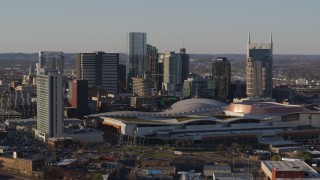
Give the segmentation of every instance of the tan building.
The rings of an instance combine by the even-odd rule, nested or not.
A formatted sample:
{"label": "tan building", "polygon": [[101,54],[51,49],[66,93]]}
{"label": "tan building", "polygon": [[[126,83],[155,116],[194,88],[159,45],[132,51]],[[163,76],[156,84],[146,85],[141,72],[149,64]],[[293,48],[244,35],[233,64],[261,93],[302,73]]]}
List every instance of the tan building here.
{"label": "tan building", "polygon": [[309,165],[302,161],[261,161],[261,171],[264,175],[266,180],[267,179],[273,180],[280,179],[319,179],[320,175],[312,168]]}
{"label": "tan building", "polygon": [[153,83],[150,79],[137,77],[133,77],[135,78],[132,78],[133,84],[133,95],[136,96],[151,96],[152,94]]}
{"label": "tan building", "polygon": [[35,171],[40,168],[43,167],[44,164],[43,159],[39,158],[35,158],[29,159],[23,158],[5,157],[0,157],[1,167],[0,169],[5,171],[14,173],[21,174],[28,176],[33,176],[33,171]]}

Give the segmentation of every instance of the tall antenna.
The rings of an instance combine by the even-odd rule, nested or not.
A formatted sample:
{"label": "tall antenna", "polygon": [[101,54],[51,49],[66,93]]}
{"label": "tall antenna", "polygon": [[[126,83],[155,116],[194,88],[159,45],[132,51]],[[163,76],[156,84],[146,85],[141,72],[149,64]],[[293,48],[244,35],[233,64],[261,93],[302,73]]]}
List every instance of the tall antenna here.
{"label": "tall antenna", "polygon": [[183,39],[183,49],[184,47],[184,37]]}

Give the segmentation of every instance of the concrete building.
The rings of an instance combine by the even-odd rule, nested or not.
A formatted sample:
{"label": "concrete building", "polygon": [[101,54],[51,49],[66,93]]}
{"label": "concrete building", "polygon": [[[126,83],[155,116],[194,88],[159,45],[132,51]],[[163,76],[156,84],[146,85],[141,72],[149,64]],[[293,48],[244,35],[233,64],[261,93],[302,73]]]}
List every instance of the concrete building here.
{"label": "concrete building", "polygon": [[187,80],[189,73],[190,70],[188,69],[190,68],[189,65],[189,54],[186,53],[186,49],[185,48],[181,48],[180,50],[180,54],[179,52],[178,57],[179,55],[182,61],[182,84],[184,80]]}
{"label": "concrete building", "polygon": [[218,57],[212,65],[212,79],[214,84],[214,88],[215,98],[216,99],[220,101],[227,101],[229,98],[230,89],[231,81],[231,65],[227,58],[225,57]]}
{"label": "concrete building", "polygon": [[272,75],[273,53],[273,46],[272,35],[270,35],[270,43],[251,43],[250,34],[249,34],[247,46],[246,72],[247,91],[247,96],[252,97],[260,96],[265,97],[272,97]]}
{"label": "concrete building", "polygon": [[193,77],[189,78],[186,80],[184,80],[183,87],[183,98],[203,98],[214,99],[214,87],[213,82],[211,78],[203,77],[199,77],[199,75],[194,75]]}
{"label": "concrete building", "polygon": [[84,118],[82,117],[88,114],[88,81],[86,80],[73,80],[72,83],[72,96],[69,102],[71,106],[71,107],[76,108],[76,117],[79,118]]}
{"label": "concrete building", "polygon": [[160,89],[161,89],[161,83],[159,82],[160,78],[159,69],[158,55],[158,50],[157,48],[150,45],[147,45],[147,68],[149,72],[147,73],[150,73],[150,77],[152,81],[153,87],[153,88]]}
{"label": "concrete building", "polygon": [[132,77],[134,77],[141,76],[147,69],[147,57],[146,59],[147,51],[147,43],[146,45],[147,39],[147,34],[142,32],[130,32],[128,33],[127,34],[127,50],[126,48],[127,54],[127,64],[126,68],[127,78],[127,89],[130,93],[132,90]]}
{"label": "concrete building", "polygon": [[0,157],[1,165],[0,169],[4,171],[9,172],[20,174],[27,176],[35,176],[34,172],[44,166],[44,162],[43,158],[39,157],[27,158],[17,157],[17,155],[16,155],[12,157],[4,156],[2,156]]}
{"label": "concrete building", "polygon": [[166,51],[164,55],[159,58],[163,58],[163,89],[167,90],[168,92],[172,92],[176,91],[178,86],[182,87],[183,83],[182,78],[182,60],[180,56],[177,56],[175,52],[171,51]]}
{"label": "concrete building", "polygon": [[113,93],[117,94],[119,85],[118,80],[119,53],[107,53],[99,51],[98,52],[88,53],[77,53],[76,69],[77,79],[80,80],[88,80],[88,87],[102,87],[105,91],[109,93]]}
{"label": "concrete building", "polygon": [[124,93],[126,88],[126,65],[124,64],[119,64],[118,68],[118,72],[119,88],[119,93]]}
{"label": "concrete building", "polygon": [[63,57],[63,54],[59,53],[51,52],[53,53],[47,52],[45,58],[42,57],[44,53],[40,52],[39,55],[39,65],[37,77],[37,131],[36,135],[45,141],[49,137],[61,136],[63,132],[63,87],[62,83],[63,65],[63,59],[59,59],[60,63],[56,63],[57,57]]}
{"label": "concrete building", "polygon": [[132,78],[133,86],[133,96],[152,96],[154,87],[152,79],[146,77],[144,78],[138,77],[134,77]]}
{"label": "concrete building", "polygon": [[64,68],[64,56],[63,52],[44,51],[40,51],[39,54],[39,62],[37,66],[37,75],[41,72],[45,71],[45,70],[54,68],[57,69],[60,74],[63,75],[64,71],[63,66]]}
{"label": "concrete building", "polygon": [[320,175],[314,169],[304,162],[302,161],[261,161],[261,172],[264,174],[266,179],[274,180],[279,179],[298,179],[315,180],[320,178]]}

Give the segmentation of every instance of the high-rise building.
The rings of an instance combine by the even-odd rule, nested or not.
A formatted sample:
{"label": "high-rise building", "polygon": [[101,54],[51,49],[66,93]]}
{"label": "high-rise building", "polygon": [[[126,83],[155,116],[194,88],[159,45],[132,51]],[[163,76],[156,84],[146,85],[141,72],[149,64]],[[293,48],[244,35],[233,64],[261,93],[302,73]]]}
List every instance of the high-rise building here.
{"label": "high-rise building", "polygon": [[185,48],[181,48],[180,51],[180,53],[178,54],[181,58],[182,62],[182,81],[186,80],[188,79],[189,71],[189,56],[186,52],[186,49]]}
{"label": "high-rise building", "polygon": [[163,56],[163,84],[166,90],[171,91],[175,91],[177,86],[181,86],[181,88],[183,84],[182,77],[182,61],[181,57],[174,52],[172,51],[166,51],[164,55]]}
{"label": "high-rise building", "polygon": [[193,74],[188,75],[191,76],[186,80],[184,80],[183,87],[183,97],[184,99],[189,98],[203,98],[214,99],[214,92],[213,85],[211,77],[210,78],[206,77],[200,77],[199,75]]}
{"label": "high-rise building", "polygon": [[[63,77],[62,74],[63,69],[63,53],[59,52],[46,52],[44,55],[41,51],[39,54],[39,66],[37,78],[37,129],[38,133],[37,135],[45,140],[49,137],[57,137],[62,135],[63,131],[63,85],[62,81]],[[62,57],[59,61],[60,61],[61,65],[57,66],[57,57]],[[45,57],[41,56],[45,55]]]}
{"label": "high-rise building", "polygon": [[125,92],[126,86],[126,65],[124,64],[119,64],[118,68],[118,72],[119,86],[119,93],[121,93]]}
{"label": "high-rise building", "polygon": [[214,86],[215,98],[216,99],[220,101],[227,101],[229,97],[230,88],[231,80],[231,65],[227,58],[225,57],[219,57],[213,62],[212,67],[212,78]]}
{"label": "high-rise building", "polygon": [[43,51],[40,51],[39,54],[39,62],[37,66],[37,76],[42,70],[42,72],[48,69],[57,69],[59,74],[63,75],[64,71],[63,66],[64,68],[64,56],[63,52],[44,51]]}
{"label": "high-rise building", "polygon": [[159,81],[160,74],[159,73],[159,65],[158,54],[158,50],[157,48],[150,45],[147,45],[147,65],[150,75],[151,79],[153,83],[153,88],[159,89]]}
{"label": "high-rise building", "polygon": [[77,53],[76,69],[77,79],[80,80],[88,80],[88,87],[101,87],[108,93],[118,93],[118,88],[119,84],[118,79],[119,53],[94,52],[92,53]]}
{"label": "high-rise building", "polygon": [[69,102],[73,108],[76,108],[76,114],[77,118],[82,118],[86,115],[88,114],[88,81],[86,80],[73,80],[72,83],[72,85],[70,89],[72,89],[72,96]]}
{"label": "high-rise building", "polygon": [[134,77],[132,78],[133,82],[133,95],[136,96],[141,96],[143,97],[148,96],[152,96],[152,89],[154,88],[153,85],[153,81],[149,78]]}
{"label": "high-rise building", "polygon": [[146,33],[138,32],[131,32],[127,34],[127,67],[126,65],[127,71],[126,69],[127,75],[127,89],[130,93],[132,90],[132,77],[142,76],[147,69],[147,61],[146,57],[147,51],[147,45],[146,43],[147,39],[147,35]]}
{"label": "high-rise building", "polygon": [[250,38],[250,34],[249,34],[247,46],[246,72],[246,85],[247,83],[246,90],[247,96],[252,97],[260,96],[261,97],[271,97],[272,93],[272,74],[273,52],[273,46],[272,35],[270,35],[270,43],[251,43]]}

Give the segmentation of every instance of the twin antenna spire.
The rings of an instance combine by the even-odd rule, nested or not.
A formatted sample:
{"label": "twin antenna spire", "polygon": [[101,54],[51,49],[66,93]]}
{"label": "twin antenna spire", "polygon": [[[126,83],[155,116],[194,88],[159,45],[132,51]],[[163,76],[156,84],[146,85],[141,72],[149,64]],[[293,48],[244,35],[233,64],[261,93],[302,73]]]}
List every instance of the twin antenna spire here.
{"label": "twin antenna spire", "polygon": [[[270,43],[273,43],[272,36],[272,32],[270,32]],[[250,33],[248,33],[248,43],[251,43],[250,37]]]}

